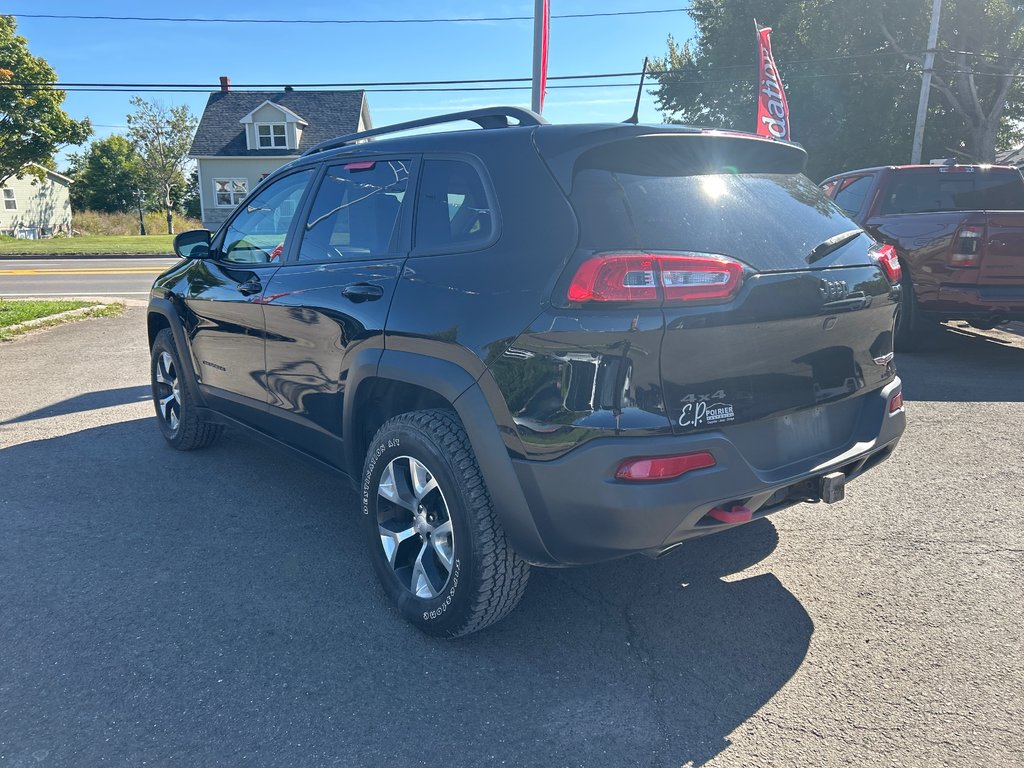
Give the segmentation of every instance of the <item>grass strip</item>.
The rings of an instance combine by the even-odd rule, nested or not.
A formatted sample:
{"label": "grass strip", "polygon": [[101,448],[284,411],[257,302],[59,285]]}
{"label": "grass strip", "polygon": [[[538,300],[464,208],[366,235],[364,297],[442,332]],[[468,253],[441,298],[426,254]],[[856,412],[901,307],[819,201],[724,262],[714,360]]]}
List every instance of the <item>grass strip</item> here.
{"label": "grass strip", "polygon": [[0,237],[0,256],[7,255],[101,255],[105,254],[124,255],[138,254],[147,255],[152,254],[173,255],[173,235],[154,235],[136,236],[94,236],[64,237],[36,240],[17,239],[8,237]]}
{"label": "grass strip", "polygon": [[[124,310],[124,305],[119,303],[103,304],[87,301],[63,300],[5,300],[0,297],[0,341],[4,341],[27,331],[71,321],[86,317],[118,316]],[[89,307],[89,311],[78,315],[67,317],[58,317],[60,313]],[[52,317],[52,322],[43,322],[27,327],[16,327],[25,322]]]}

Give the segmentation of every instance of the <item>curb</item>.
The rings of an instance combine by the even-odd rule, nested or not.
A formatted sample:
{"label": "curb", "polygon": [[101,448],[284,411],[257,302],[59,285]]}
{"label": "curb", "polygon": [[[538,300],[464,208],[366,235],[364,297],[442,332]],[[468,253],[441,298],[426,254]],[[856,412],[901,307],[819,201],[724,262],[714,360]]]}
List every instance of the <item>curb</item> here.
{"label": "curb", "polygon": [[42,260],[65,259],[171,259],[177,258],[173,253],[161,254],[148,253],[144,254],[106,254],[91,253],[87,254],[0,254],[0,260],[10,259],[15,260]]}

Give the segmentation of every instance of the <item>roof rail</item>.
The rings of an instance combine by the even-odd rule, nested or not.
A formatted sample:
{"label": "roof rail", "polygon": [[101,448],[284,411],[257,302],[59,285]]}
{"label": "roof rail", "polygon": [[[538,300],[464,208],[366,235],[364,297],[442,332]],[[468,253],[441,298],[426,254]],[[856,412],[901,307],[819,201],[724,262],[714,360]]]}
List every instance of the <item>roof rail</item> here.
{"label": "roof rail", "polygon": [[316,144],[304,152],[303,156],[312,154],[343,146],[374,137],[429,126],[461,121],[472,121],[484,129],[512,127],[509,118],[517,119],[519,126],[535,126],[547,124],[546,120],[538,114],[523,108],[506,106],[482,108],[447,114],[400,123],[345,135]]}

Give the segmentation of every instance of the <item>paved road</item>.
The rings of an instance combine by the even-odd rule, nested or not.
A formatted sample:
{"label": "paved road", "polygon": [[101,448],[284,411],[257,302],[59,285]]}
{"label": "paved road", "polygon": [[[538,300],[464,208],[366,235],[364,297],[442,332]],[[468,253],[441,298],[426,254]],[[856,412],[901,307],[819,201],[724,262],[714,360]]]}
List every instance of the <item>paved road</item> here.
{"label": "paved road", "polygon": [[0,259],[0,296],[35,297],[87,297],[102,296],[126,298],[142,298],[146,296],[155,277],[176,261],[176,259],[156,258],[122,259],[96,259],[42,258],[37,260],[19,259]]}
{"label": "paved road", "polygon": [[161,766],[658,766],[1010,766],[1024,763],[1024,518],[1019,510],[1024,483],[1024,337],[947,331],[937,351],[901,357],[910,427],[894,459],[848,489],[847,500],[833,507],[804,506],[699,543],[656,563],[640,558],[574,571],[535,571],[524,602],[512,616],[485,633],[453,643],[427,639],[395,618],[376,584],[356,527],[356,498],[342,482],[233,432],[205,453],[181,454],[164,447],[148,404],[143,311],[131,310],[121,318],[83,321],[0,344],[0,766],[156,765]]}

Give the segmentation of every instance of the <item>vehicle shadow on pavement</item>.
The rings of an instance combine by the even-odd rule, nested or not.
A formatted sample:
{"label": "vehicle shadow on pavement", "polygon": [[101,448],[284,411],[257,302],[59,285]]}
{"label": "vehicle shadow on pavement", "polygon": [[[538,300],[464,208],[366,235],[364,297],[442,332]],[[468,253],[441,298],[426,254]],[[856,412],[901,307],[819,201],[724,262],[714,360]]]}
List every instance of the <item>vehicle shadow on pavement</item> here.
{"label": "vehicle shadow on pavement", "polygon": [[928,337],[921,349],[910,352],[898,351],[896,355],[897,370],[903,381],[904,400],[964,402],[1024,402],[1024,388],[1020,381],[1020,372],[1024,370],[1024,349],[993,337],[966,328],[944,327]]}
{"label": "vehicle shadow on pavement", "polygon": [[398,619],[374,579],[356,498],[345,482],[232,432],[206,452],[178,453],[166,447],[149,417],[0,449],[0,596],[0,685],[4,722],[0,750],[15,766],[47,758],[47,764],[314,765],[663,765],[702,764],[729,746],[728,735],[771,699],[802,665],[814,627],[799,601],[771,574],[721,579],[771,555],[777,544],[776,530],[767,520],[687,545],[661,561],[633,558],[599,566],[559,571],[536,569],[522,606],[498,626],[453,643],[428,638]]}
{"label": "vehicle shadow on pavement", "polygon": [[144,401],[151,398],[151,388],[145,385],[84,393],[5,421],[0,421],[0,426],[9,425],[40,419],[72,414]]}

